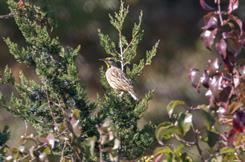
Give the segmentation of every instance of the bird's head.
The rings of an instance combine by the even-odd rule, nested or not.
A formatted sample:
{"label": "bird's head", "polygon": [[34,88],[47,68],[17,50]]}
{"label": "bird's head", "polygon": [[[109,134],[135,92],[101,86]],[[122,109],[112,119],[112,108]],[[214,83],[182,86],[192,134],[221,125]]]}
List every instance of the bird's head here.
{"label": "bird's head", "polygon": [[117,62],[114,58],[110,57],[106,57],[108,58],[100,59],[98,60],[100,60],[106,63],[106,64],[108,68],[112,66],[116,66],[116,62]]}

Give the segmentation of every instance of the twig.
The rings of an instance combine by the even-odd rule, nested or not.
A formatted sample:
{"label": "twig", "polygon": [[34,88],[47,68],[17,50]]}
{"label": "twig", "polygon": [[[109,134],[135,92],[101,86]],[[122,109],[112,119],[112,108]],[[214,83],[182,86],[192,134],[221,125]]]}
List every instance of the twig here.
{"label": "twig", "polygon": [[96,127],[98,131],[100,137],[99,140],[99,162],[104,162],[103,157],[103,147],[102,149],[103,145],[102,147],[102,141],[101,143],[102,139],[102,130],[101,130],[99,125],[96,125]]}
{"label": "twig", "polygon": [[25,136],[27,136],[28,126],[28,124],[26,120],[24,120],[25,126]]}
{"label": "twig", "polygon": [[121,66],[121,70],[124,71],[124,60],[123,56],[124,54],[122,44],[122,34],[120,30],[119,33],[119,45],[120,53],[119,52],[120,56],[121,61],[120,59]]}
{"label": "twig", "polygon": [[55,125],[54,127],[56,127],[58,125],[55,119],[55,117],[53,113],[53,110],[50,103],[51,101],[49,97],[49,91],[47,85],[47,83],[45,83],[45,89],[46,97],[48,105],[49,111],[50,109],[50,114]]}
{"label": "twig", "polygon": [[0,19],[8,19],[12,17],[13,17],[14,14],[12,13],[11,13],[4,15],[0,15]]}
{"label": "twig", "polygon": [[[47,144],[48,143],[43,144],[32,150],[32,152],[35,152],[44,147],[48,145]],[[31,156],[32,155],[28,154],[26,155],[19,160],[20,161],[26,161],[24,160]],[[35,156],[35,158],[36,158],[36,157]]]}
{"label": "twig", "polygon": [[99,153],[100,157],[99,162],[104,162],[103,157],[103,151],[102,146],[103,145],[99,144]]}
{"label": "twig", "polygon": [[64,162],[65,160],[64,153],[66,146],[67,142],[65,140],[64,145],[62,149],[61,156],[61,160],[59,161]]}
{"label": "twig", "polygon": [[193,128],[193,130],[195,133],[195,144],[197,148],[199,154],[201,158],[202,162],[205,162],[205,160],[203,156],[203,153],[200,146],[198,137],[199,137],[200,132],[197,130]]}
{"label": "twig", "polygon": [[[63,107],[60,102],[59,100],[59,103],[60,107],[64,115],[64,121],[66,122],[68,130],[69,130],[75,139],[78,139],[76,135],[70,122],[69,121],[69,115],[67,115],[66,110],[68,110],[69,109],[65,101],[65,99],[64,97],[62,101],[63,105]],[[73,139],[71,142],[71,144],[76,146],[77,148],[74,149],[74,152],[78,159],[78,160],[83,161],[83,155],[81,154],[81,150],[83,150],[83,148]]]}
{"label": "twig", "polygon": [[[129,44],[127,44],[127,46],[123,51],[122,53],[124,54],[135,41],[135,39],[133,37]],[[138,34],[138,33],[137,32],[137,34]]]}
{"label": "twig", "polygon": [[220,0],[217,0],[218,10],[219,17],[221,24],[222,27],[224,24],[224,23],[221,10]]}

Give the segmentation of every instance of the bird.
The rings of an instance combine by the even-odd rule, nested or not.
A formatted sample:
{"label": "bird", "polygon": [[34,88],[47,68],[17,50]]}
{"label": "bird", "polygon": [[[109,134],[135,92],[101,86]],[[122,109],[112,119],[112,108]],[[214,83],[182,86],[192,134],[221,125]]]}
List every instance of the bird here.
{"label": "bird", "polygon": [[138,101],[138,99],[134,90],[131,80],[127,78],[125,74],[122,69],[121,69],[117,67],[115,59],[111,57],[108,57],[104,59],[99,59],[106,63],[107,67],[106,74],[105,72],[106,79],[111,88],[117,91],[122,92],[128,92],[134,100]]}

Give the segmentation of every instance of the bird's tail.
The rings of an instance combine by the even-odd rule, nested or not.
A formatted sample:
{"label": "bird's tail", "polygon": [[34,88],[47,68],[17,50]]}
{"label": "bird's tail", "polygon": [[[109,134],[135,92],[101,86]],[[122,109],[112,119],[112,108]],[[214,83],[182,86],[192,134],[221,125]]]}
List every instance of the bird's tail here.
{"label": "bird's tail", "polygon": [[129,92],[129,93],[134,100],[138,101],[138,99],[135,92],[132,90],[130,91]]}

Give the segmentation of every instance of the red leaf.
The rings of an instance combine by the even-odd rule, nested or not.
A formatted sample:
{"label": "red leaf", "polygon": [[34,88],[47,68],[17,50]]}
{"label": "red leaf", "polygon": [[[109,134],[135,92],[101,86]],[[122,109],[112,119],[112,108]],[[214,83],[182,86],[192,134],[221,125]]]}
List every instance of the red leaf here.
{"label": "red leaf", "polygon": [[234,138],[235,135],[240,133],[245,132],[245,110],[243,109],[239,110],[238,110],[233,117],[233,128],[229,131],[228,138],[229,142],[232,142]]}
{"label": "red leaf", "polygon": [[[237,30],[234,30],[230,32],[226,32],[222,33],[223,38],[226,40],[227,46],[229,46],[229,50],[226,50],[226,55],[227,57],[229,52],[234,58],[238,56],[240,54],[241,50],[244,45],[244,40],[243,36],[239,36],[239,34],[235,31]],[[216,44],[216,48],[218,48],[217,45],[218,46],[217,44]],[[219,51],[217,52],[222,52],[218,50],[220,49],[216,49]],[[226,57],[223,57],[223,59],[226,59]],[[222,54],[222,53],[218,53],[221,54]]]}
{"label": "red leaf", "polygon": [[222,78],[221,76],[215,76],[209,80],[209,86],[211,91],[214,96],[214,97],[218,97],[220,93],[222,90],[221,86]]}
{"label": "red leaf", "polygon": [[238,130],[233,128],[233,129],[230,130],[228,134],[228,141],[231,142],[234,140],[234,136],[239,133]]}
{"label": "red leaf", "polygon": [[209,64],[208,67],[207,72],[209,76],[213,76],[218,73],[218,72],[220,65],[218,61],[218,59],[216,59],[213,61],[209,60],[208,63]]}
{"label": "red leaf", "polygon": [[240,110],[236,111],[236,112],[233,118],[233,128],[234,128],[240,131],[241,132],[245,131],[245,108],[243,111],[242,107]]}
{"label": "red leaf", "polygon": [[199,76],[198,78],[199,70],[194,68],[192,69],[191,69],[188,75],[189,78],[191,82],[193,87],[196,88],[198,87],[199,81]]}
{"label": "red leaf", "polygon": [[226,59],[227,55],[227,44],[225,40],[223,39],[220,40],[220,41],[216,43],[216,48],[218,52],[222,57],[224,59]]}
{"label": "red leaf", "polygon": [[218,29],[217,28],[211,31],[212,30],[205,30],[201,35],[201,37],[203,41],[204,45],[207,49],[211,50],[213,43],[214,45],[214,40],[215,40]]}
{"label": "red leaf", "polygon": [[201,28],[204,30],[210,30],[211,28],[211,30],[217,27],[218,25],[218,20],[217,15],[212,12],[208,14],[204,17],[204,27]]}
{"label": "red leaf", "polygon": [[[243,34],[243,21],[237,17],[233,15],[229,15],[230,20],[234,21],[236,24],[237,25],[238,25],[240,32],[240,36],[244,35]],[[228,20],[228,22],[229,22],[229,21]]]}
{"label": "red leaf", "polygon": [[240,71],[242,78],[245,78],[245,65],[243,65],[240,67]]}
{"label": "red leaf", "polygon": [[200,76],[200,81],[204,87],[209,88],[209,79],[210,79],[207,71],[206,72],[205,70],[203,74],[201,78]]}
{"label": "red leaf", "polygon": [[17,4],[18,9],[23,9],[25,7],[25,3],[24,0],[19,0]]}
{"label": "red leaf", "polygon": [[160,154],[156,156],[154,160],[154,162],[160,162],[164,160],[164,155],[162,154]]}
{"label": "red leaf", "polygon": [[53,149],[55,145],[56,140],[53,134],[49,134],[46,138],[47,142],[51,147]]}
{"label": "red leaf", "polygon": [[200,4],[203,9],[207,11],[215,10],[214,9],[214,8],[207,4],[206,1],[207,0],[200,0]]}
{"label": "red leaf", "polygon": [[229,0],[229,4],[228,11],[230,13],[238,8],[239,4],[239,0]]}
{"label": "red leaf", "polygon": [[78,124],[80,124],[80,120],[78,120],[73,117],[72,119],[71,117],[70,123],[76,136],[79,137],[81,134],[81,126]]}

